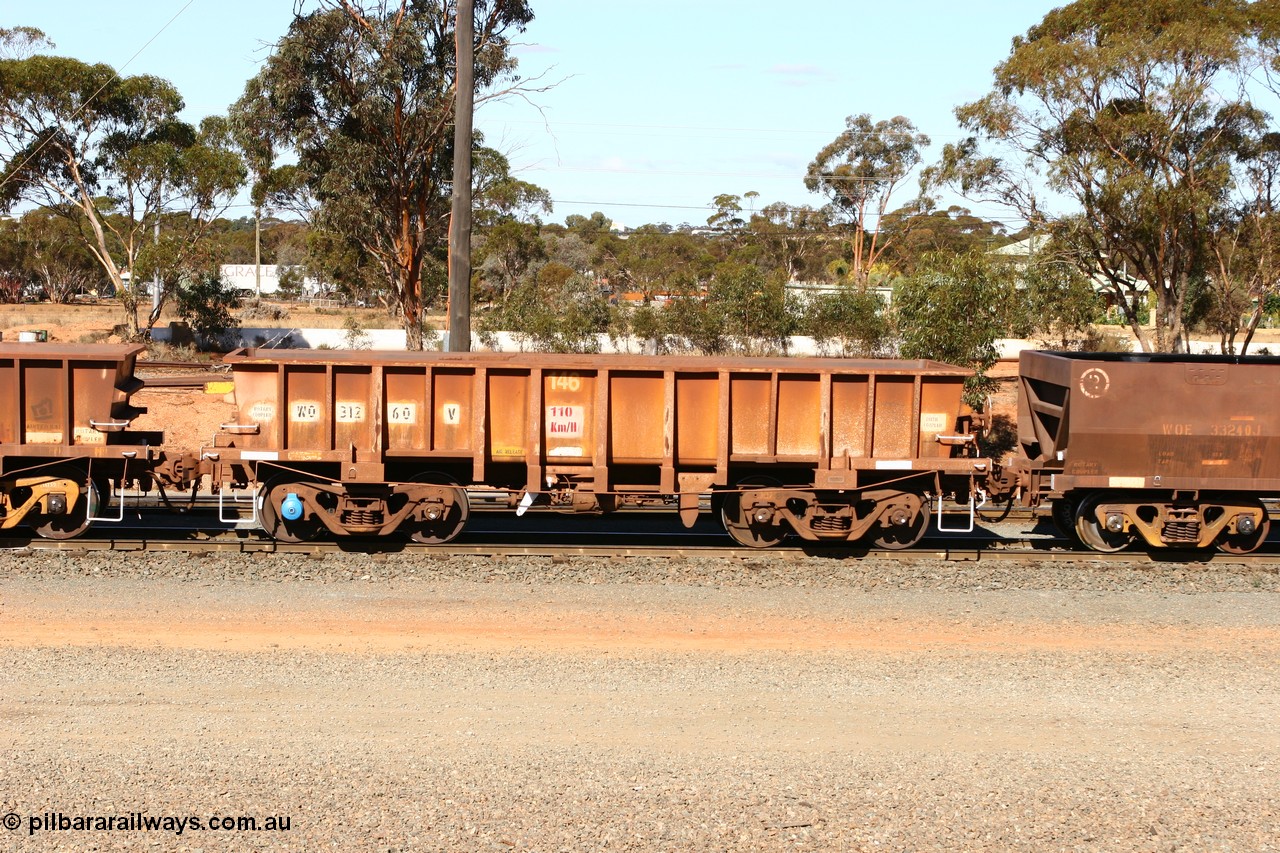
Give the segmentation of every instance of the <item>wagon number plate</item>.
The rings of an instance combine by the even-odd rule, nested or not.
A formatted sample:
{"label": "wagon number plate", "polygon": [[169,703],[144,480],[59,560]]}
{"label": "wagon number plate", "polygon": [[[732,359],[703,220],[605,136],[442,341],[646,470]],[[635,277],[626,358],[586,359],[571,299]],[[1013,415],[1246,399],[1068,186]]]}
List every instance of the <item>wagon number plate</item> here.
{"label": "wagon number plate", "polygon": [[365,421],[365,408],[362,403],[354,402],[340,402],[336,404],[336,421],[339,423],[360,423]]}
{"label": "wagon number plate", "polygon": [[291,419],[293,422],[306,423],[311,423],[318,422],[320,418],[320,405],[314,402],[293,402],[291,409]]}
{"label": "wagon number plate", "polygon": [[388,405],[388,422],[391,424],[413,424],[417,422],[416,409],[416,404],[412,403],[396,403]]}

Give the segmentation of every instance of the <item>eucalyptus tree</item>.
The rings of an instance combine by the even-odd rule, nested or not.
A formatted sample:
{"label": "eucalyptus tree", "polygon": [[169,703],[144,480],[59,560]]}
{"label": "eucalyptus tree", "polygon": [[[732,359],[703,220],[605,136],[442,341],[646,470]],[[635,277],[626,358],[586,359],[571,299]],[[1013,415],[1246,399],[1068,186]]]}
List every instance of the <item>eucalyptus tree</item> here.
{"label": "eucalyptus tree", "polygon": [[904,275],[912,275],[926,255],[936,253],[959,255],[974,249],[991,250],[1014,241],[1006,233],[1006,228],[1001,222],[981,218],[966,208],[952,204],[945,209],[901,210],[892,212],[885,217],[883,230],[893,243],[882,258],[897,272]]}
{"label": "eucalyptus tree", "polygon": [[823,277],[822,271],[837,235],[833,232],[829,208],[817,209],[807,206],[790,206],[780,202],[768,205],[752,215],[747,225],[749,239],[760,245],[765,262],[784,271],[788,281],[805,280],[817,280]]}
{"label": "eucalyptus tree", "polygon": [[846,118],[846,129],[820,151],[809,165],[804,184],[809,190],[827,195],[834,213],[844,217],[851,232],[852,256],[852,276],[859,285],[865,285],[869,271],[888,246],[881,226],[893,197],[922,160],[922,149],[931,144],[928,135],[918,133],[914,123],[902,116],[873,123],[869,114],[862,114]]}
{"label": "eucalyptus tree", "polygon": [[[1185,349],[1190,294],[1215,274],[1214,248],[1226,228],[1237,227],[1224,212],[1239,202],[1239,174],[1268,126],[1268,117],[1253,99],[1259,88],[1250,84],[1258,64],[1258,14],[1265,4],[1241,0],[1077,0],[1054,10],[1014,42],[1009,56],[996,67],[993,92],[956,110],[956,116],[973,136],[945,150],[941,171],[969,196],[1003,202],[1072,251],[1082,273],[1100,278],[1124,308],[1130,329],[1145,350],[1178,351]],[[1146,287],[1156,296],[1154,336],[1142,325],[1137,304]],[[1047,209],[1046,195],[1066,200],[1074,208],[1055,215]]]}
{"label": "eucalyptus tree", "polygon": [[[93,255],[116,290],[124,310],[124,327],[129,338],[140,338],[138,281],[152,269],[179,267],[204,236],[207,227],[232,198],[245,176],[238,156],[227,150],[214,122],[198,130],[178,118],[184,101],[168,81],[149,75],[122,77],[110,66],[36,52],[52,43],[38,42],[28,35],[23,58],[0,59],[0,143],[5,164],[0,180],[0,206],[7,209],[24,200],[62,214],[77,226],[76,236]],[[167,213],[182,231],[167,233],[162,251],[156,249],[155,227]],[[147,329],[159,315],[158,304],[148,317]]]}
{"label": "eucalyptus tree", "polygon": [[[292,164],[276,165],[283,145],[278,128],[267,110],[267,100],[261,90],[262,77],[254,77],[246,83],[245,92],[229,111],[229,130],[244,159],[250,181],[250,199],[254,212],[254,241],[255,291],[260,295],[262,254],[261,247],[263,214],[279,207],[299,207],[288,203],[301,189],[303,174]],[[303,214],[310,214],[309,208],[303,204]]]}
{"label": "eucalyptus tree", "polygon": [[20,302],[31,276],[26,263],[26,253],[17,221],[10,219],[0,219],[0,304]]}
{"label": "eucalyptus tree", "polygon": [[19,221],[17,230],[22,254],[22,266],[39,285],[52,303],[67,303],[76,293],[90,293],[98,291],[105,278],[101,266],[78,238],[78,226],[66,218],[43,208],[37,208],[24,214]]}
{"label": "eucalyptus tree", "polygon": [[[278,128],[279,138],[293,148],[316,204],[317,227],[353,244],[376,265],[400,314],[411,350],[423,348],[424,280],[433,286],[446,242],[452,174],[452,130],[455,76],[454,45],[455,3],[451,0],[321,0],[312,12],[296,14],[289,29],[236,109],[268,117]],[[521,31],[533,16],[525,0],[476,0],[475,9],[475,80],[479,101],[503,93],[502,84],[513,81],[516,62],[510,51],[510,35]]]}
{"label": "eucalyptus tree", "polygon": [[621,244],[618,251],[615,290],[627,290],[641,292],[651,299],[656,296],[673,292],[689,284],[706,283],[710,278],[715,262],[705,240],[688,233],[664,233],[655,226],[647,225],[634,230]]}
{"label": "eucalyptus tree", "polygon": [[925,358],[972,367],[977,375],[966,381],[966,395],[977,406],[994,387],[994,381],[985,374],[999,359],[995,339],[1008,335],[1025,318],[1019,291],[1020,273],[1013,264],[994,258],[982,250],[973,250],[960,256],[938,253],[926,255],[914,276],[899,278],[893,290],[892,311],[899,337],[899,356],[906,358]]}

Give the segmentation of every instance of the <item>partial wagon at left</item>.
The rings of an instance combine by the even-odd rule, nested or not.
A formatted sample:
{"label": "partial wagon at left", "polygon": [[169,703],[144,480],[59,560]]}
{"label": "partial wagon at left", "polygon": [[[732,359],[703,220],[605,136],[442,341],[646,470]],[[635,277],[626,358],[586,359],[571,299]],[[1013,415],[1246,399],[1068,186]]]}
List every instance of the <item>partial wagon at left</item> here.
{"label": "partial wagon at left", "polygon": [[130,398],[143,384],[133,375],[137,356],[145,348],[139,345],[81,345],[0,343],[0,532],[28,527],[45,538],[66,539],[79,535],[96,520],[117,520],[108,510],[113,492],[125,489],[186,491],[193,497],[200,478],[199,462],[192,454],[164,449],[162,432],[131,430],[132,421],[147,410],[132,405]]}

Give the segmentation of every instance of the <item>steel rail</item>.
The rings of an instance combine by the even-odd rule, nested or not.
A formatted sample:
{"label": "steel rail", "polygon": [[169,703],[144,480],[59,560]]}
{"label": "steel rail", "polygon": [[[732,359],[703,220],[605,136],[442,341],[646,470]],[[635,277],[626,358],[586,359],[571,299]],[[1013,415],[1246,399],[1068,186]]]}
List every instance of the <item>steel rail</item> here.
{"label": "steel rail", "polygon": [[1029,542],[966,543],[956,546],[933,544],[901,551],[841,546],[781,545],[766,549],[710,545],[611,544],[601,545],[519,544],[464,544],[424,545],[416,543],[359,540],[286,543],[263,539],[226,536],[206,539],[106,538],[79,538],[71,540],[0,539],[0,551],[21,553],[52,552],[79,554],[94,552],[275,553],[320,556],[331,554],[408,554],[437,557],[538,557],[557,561],[573,558],[605,559],[635,557],[676,559],[695,558],[749,560],[762,558],[788,560],[804,558],[847,559],[873,558],[906,562],[924,559],[958,562],[1034,560],[1047,563],[1146,564],[1154,566],[1223,563],[1280,569],[1280,554],[1227,555],[1208,552],[1164,551],[1136,551],[1109,553],[1067,550],[1048,540]]}

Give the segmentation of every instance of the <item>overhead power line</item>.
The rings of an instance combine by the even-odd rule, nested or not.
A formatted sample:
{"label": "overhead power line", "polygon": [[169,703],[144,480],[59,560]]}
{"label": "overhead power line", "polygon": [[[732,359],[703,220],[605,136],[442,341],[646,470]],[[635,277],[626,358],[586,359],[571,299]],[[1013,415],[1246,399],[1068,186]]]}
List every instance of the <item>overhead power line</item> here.
{"label": "overhead power line", "polygon": [[963,138],[969,134],[950,131],[938,133],[924,130],[892,132],[857,132],[846,130],[835,131],[834,136],[832,129],[817,130],[780,127],[764,128],[669,124],[617,123],[500,119],[492,122],[490,126],[525,125],[555,129],[599,128],[623,130],[660,131],[687,131],[719,133],[820,136],[825,137],[846,136],[904,136],[913,137],[922,133],[931,138]]}
{"label": "overhead power line", "polygon": [[[72,117],[78,117],[114,80],[122,80],[120,73],[134,61],[190,7],[197,1],[189,0],[186,4],[175,14],[122,65],[118,69],[114,69],[111,77],[105,82],[73,112]],[[11,172],[11,176],[20,174],[23,167],[29,162],[48,144],[52,136],[43,141]],[[0,185],[7,183],[12,178],[6,178]]]}

